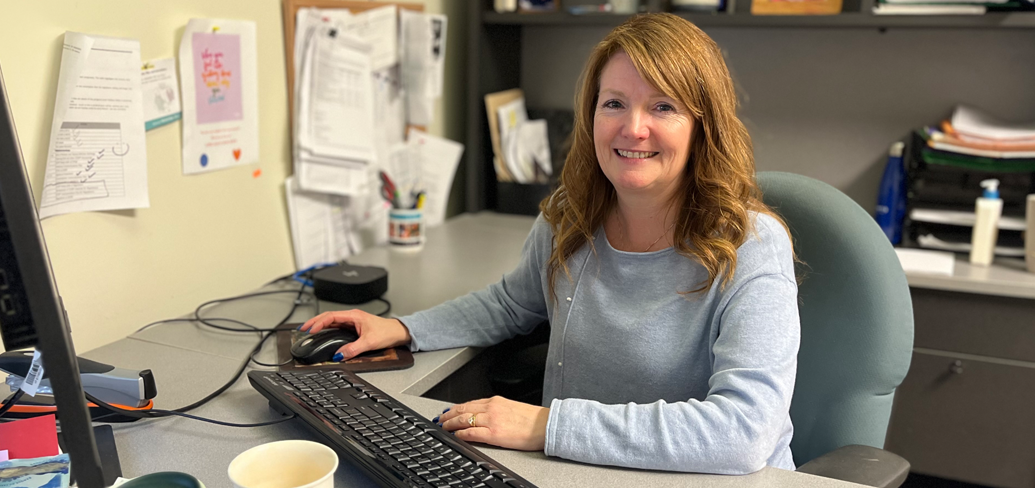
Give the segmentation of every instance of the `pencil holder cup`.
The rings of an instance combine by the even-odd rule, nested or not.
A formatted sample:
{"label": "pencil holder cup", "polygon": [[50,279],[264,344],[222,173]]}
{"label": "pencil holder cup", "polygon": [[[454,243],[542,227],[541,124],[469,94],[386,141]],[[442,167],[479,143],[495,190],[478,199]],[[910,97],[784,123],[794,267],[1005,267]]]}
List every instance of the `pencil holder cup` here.
{"label": "pencil holder cup", "polygon": [[425,230],[422,210],[418,209],[392,209],[389,214],[389,227],[388,240],[391,248],[398,250],[411,250],[415,251],[422,248],[425,238]]}

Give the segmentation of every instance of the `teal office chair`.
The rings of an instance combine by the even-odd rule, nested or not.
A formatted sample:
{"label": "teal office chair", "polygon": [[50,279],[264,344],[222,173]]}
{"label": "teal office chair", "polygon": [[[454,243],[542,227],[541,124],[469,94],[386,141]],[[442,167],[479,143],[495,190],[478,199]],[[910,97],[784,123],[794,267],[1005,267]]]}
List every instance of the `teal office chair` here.
{"label": "teal office chair", "polygon": [[800,266],[799,307],[801,322],[801,337],[796,384],[790,411],[794,432],[791,448],[798,471],[879,487],[898,487],[908,474],[909,464],[899,456],[882,450],[891,412],[894,392],[907,373],[911,358],[913,339],[913,315],[908,283],[891,244],[871,216],[845,194],[818,180],[790,173],[762,172],[757,175],[764,202],[782,216],[790,229]]}

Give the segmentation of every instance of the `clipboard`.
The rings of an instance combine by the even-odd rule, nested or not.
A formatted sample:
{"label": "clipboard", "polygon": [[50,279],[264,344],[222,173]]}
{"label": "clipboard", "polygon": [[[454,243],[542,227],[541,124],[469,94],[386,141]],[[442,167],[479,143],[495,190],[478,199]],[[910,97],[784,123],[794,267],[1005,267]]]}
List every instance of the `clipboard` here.
{"label": "clipboard", "polygon": [[343,362],[327,362],[308,365],[296,362],[291,355],[290,349],[293,342],[309,334],[298,330],[299,323],[287,323],[276,328],[276,341],[278,372],[299,372],[319,370],[339,370],[343,369],[354,372],[386,371],[410,368],[414,362],[413,356],[409,349],[404,347],[398,347],[368,352]]}
{"label": "clipboard", "polygon": [[[283,0],[284,39],[286,59],[286,65],[289,111],[290,134],[293,140],[295,132],[294,125],[294,52],[295,26],[298,10],[302,8],[314,7],[324,9],[347,9],[354,13],[395,4],[398,8],[419,12],[424,12],[424,5],[420,4],[400,2],[384,2],[345,0]],[[426,131],[423,126],[407,125],[422,131]]]}

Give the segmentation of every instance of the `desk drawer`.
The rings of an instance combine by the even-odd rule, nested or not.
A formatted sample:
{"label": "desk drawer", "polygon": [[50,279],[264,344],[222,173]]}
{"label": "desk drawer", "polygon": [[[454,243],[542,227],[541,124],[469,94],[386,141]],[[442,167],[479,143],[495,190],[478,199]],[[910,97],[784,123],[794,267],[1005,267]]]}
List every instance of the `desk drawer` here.
{"label": "desk drawer", "polygon": [[915,332],[914,347],[946,351],[959,352],[991,357],[1035,362],[1035,300],[915,288],[911,288],[914,312]]}
{"label": "desk drawer", "polygon": [[906,458],[917,473],[1000,487],[1035,487],[1035,368],[980,360],[967,355],[964,359],[947,356],[914,352],[911,369],[897,392],[885,448]]}

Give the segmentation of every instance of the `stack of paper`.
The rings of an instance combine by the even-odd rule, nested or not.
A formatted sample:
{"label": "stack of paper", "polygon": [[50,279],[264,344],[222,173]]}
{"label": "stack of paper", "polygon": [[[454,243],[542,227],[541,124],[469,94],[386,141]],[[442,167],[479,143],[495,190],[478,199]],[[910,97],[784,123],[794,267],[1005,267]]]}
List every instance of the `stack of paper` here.
{"label": "stack of paper", "polygon": [[942,164],[986,171],[1035,172],[1035,123],[1006,123],[976,109],[959,105],[950,120],[945,120],[938,126],[928,126],[917,132],[926,146],[922,151],[923,160],[931,164]]}
{"label": "stack of paper", "polygon": [[873,8],[873,13],[877,15],[982,15],[987,12],[987,8],[983,5],[972,5],[966,4],[954,5],[932,4],[902,4],[880,3]]}
{"label": "stack of paper", "polygon": [[944,121],[940,130],[928,126],[927,132],[930,137],[928,144],[933,148],[976,156],[1007,159],[1028,159],[1035,158],[1035,123],[1027,123],[1013,124],[1001,121],[990,115],[966,106],[958,106],[950,121]]}
{"label": "stack of paper", "polygon": [[552,162],[548,137],[548,128],[546,120],[528,120],[522,90],[514,89],[485,95],[485,101],[490,124],[490,133],[495,157],[494,162],[498,181],[524,183],[547,183],[552,172]]}
{"label": "stack of paper", "polygon": [[[441,96],[446,30],[446,16],[412,12],[389,5],[354,13],[344,9],[300,9],[297,14],[294,51],[294,177],[286,183],[296,262],[299,269],[322,263],[338,261],[369,246],[387,241],[387,215],[390,205],[382,198],[380,175],[384,172],[407,182],[414,194],[421,190],[428,205],[426,223],[431,226],[444,219],[445,204],[462,145],[456,155],[433,151],[440,139],[424,135],[422,147],[405,139],[407,125],[426,125],[432,121],[434,100]],[[448,185],[440,191],[439,170],[448,168]]]}
{"label": "stack of paper", "polygon": [[[300,189],[340,195],[355,195],[367,193],[369,167],[377,161],[374,143],[374,109],[372,60],[373,44],[349,31],[351,16],[340,18],[321,16],[318,12],[300,11],[299,35],[302,45],[300,58],[297,64],[295,116],[294,163]],[[391,19],[395,18],[394,5],[387,9]]]}
{"label": "stack of paper", "polygon": [[879,0],[878,4],[873,8],[873,13],[879,15],[981,15],[987,12],[989,6],[993,6],[999,9],[1019,7],[1020,2],[1015,0]]}

